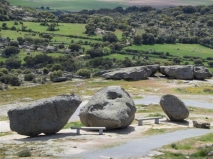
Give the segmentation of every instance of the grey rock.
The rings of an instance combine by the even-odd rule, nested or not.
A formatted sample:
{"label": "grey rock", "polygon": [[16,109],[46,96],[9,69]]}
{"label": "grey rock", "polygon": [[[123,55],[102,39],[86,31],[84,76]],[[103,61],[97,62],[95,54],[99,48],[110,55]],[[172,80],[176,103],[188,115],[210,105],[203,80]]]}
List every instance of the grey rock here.
{"label": "grey rock", "polygon": [[194,76],[196,79],[203,80],[211,76],[211,72],[208,70],[209,69],[203,66],[195,66],[194,69]]}
{"label": "grey rock", "polygon": [[162,73],[164,75],[178,79],[186,80],[190,80],[194,79],[194,75],[193,70],[194,66],[189,65],[187,66],[160,66],[160,73]]}
{"label": "grey rock", "polygon": [[68,80],[68,78],[66,77],[58,77],[53,79],[52,78],[52,82],[63,82]]}
{"label": "grey rock", "polygon": [[166,95],[165,95],[161,97],[160,104],[162,108],[165,113],[169,118],[172,121],[181,121],[185,119],[189,116],[189,112],[186,106],[185,105],[180,99],[173,95],[168,95],[170,94]]}
{"label": "grey rock", "polygon": [[136,109],[134,102],[130,96],[124,89],[119,86],[111,86],[104,88],[95,93],[91,99],[85,106],[81,108],[79,116],[81,121],[83,125],[91,127],[106,127],[106,129],[111,129],[124,128],[130,125],[134,119],[135,115]]}
{"label": "grey rock", "polygon": [[47,135],[50,134],[54,134],[62,129],[72,115],[78,107],[82,101],[79,96],[75,95],[60,95],[62,96],[58,96],[46,99],[39,100],[23,106],[19,108],[9,110],[8,113],[9,118],[10,122],[10,127],[12,131],[16,131],[19,134],[29,136],[37,136],[41,133],[43,133]]}
{"label": "grey rock", "polygon": [[156,72],[158,72],[160,70],[160,66],[158,65],[146,65],[146,67],[152,71],[151,75],[149,76],[154,76]]}
{"label": "grey rock", "polygon": [[139,80],[146,79],[151,75],[152,71],[145,66],[141,66],[137,67],[133,67],[123,68],[116,71],[114,71],[107,73],[106,73],[101,76],[107,79],[114,79],[118,80],[122,79],[129,80]]}
{"label": "grey rock", "polygon": [[113,71],[109,70],[103,70],[101,71],[95,72],[93,75],[93,77],[100,76],[106,73],[111,72]]}
{"label": "grey rock", "polygon": [[205,121],[199,120],[194,120],[193,122],[193,126],[197,128],[211,129],[210,128],[210,123]]}
{"label": "grey rock", "polygon": [[208,152],[207,156],[213,156],[213,151],[209,151],[211,152]]}

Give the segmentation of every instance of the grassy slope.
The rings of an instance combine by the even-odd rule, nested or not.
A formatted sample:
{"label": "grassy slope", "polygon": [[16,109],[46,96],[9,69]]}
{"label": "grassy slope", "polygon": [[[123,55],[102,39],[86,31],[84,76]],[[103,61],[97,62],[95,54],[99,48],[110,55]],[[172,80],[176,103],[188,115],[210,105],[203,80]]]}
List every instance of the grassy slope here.
{"label": "grassy slope", "polygon": [[130,47],[127,48],[129,48],[137,50],[142,50],[146,51],[153,50],[160,52],[164,52],[164,53],[168,52],[173,55],[180,56],[184,56],[184,55],[200,57],[202,58],[211,57],[213,56],[213,52],[212,49],[202,46],[198,44],[182,44],[179,43],[175,44],[163,44],[165,45],[160,44],[150,45],[146,45],[138,46],[134,45]]}
{"label": "grassy slope", "polygon": [[53,0],[31,0],[33,1],[27,0],[8,0],[11,4],[16,5],[34,7],[40,8],[42,6],[46,7],[50,7],[50,9],[68,10],[77,11],[85,9],[99,9],[104,7],[105,8],[114,8],[118,6],[121,6],[126,7],[126,5],[120,3],[114,2],[105,2],[93,0]]}

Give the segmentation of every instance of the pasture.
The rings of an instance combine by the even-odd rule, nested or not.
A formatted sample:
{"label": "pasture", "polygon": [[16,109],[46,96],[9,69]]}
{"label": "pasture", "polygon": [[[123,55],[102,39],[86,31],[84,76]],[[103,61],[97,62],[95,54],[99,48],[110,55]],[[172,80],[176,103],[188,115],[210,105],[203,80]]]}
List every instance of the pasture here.
{"label": "pasture", "polygon": [[198,44],[183,44],[177,43],[175,44],[164,44],[146,45],[142,45],[140,46],[134,45],[128,48],[136,50],[150,51],[165,52],[163,53],[169,52],[171,55],[178,56],[182,57],[187,55],[190,56],[194,56],[202,58],[211,57],[212,57],[212,49],[202,46]]}
{"label": "pasture", "polygon": [[18,0],[20,1],[14,0],[7,0],[12,4],[18,6],[24,6],[36,8],[40,8],[42,5],[44,8],[49,7],[50,9],[59,10],[68,10],[77,11],[85,9],[91,10],[91,9],[110,8],[114,8],[118,6],[127,7],[122,1],[122,3],[114,1],[107,2],[103,1],[91,0],[54,0]]}

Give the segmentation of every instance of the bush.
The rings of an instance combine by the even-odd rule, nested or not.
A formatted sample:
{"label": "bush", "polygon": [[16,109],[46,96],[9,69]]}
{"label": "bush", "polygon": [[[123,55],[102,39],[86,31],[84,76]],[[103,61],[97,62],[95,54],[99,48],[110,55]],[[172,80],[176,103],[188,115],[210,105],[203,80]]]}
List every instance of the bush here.
{"label": "bush", "polygon": [[0,68],[0,72],[5,73],[3,74],[8,74],[8,70],[5,68]]}
{"label": "bush", "polygon": [[90,73],[92,72],[88,69],[79,69],[77,72],[77,74],[83,77],[90,78]]}
{"label": "bush", "polygon": [[30,69],[25,69],[23,72],[23,74],[28,74],[32,72]]}
{"label": "bush", "polygon": [[51,81],[55,78],[61,77],[62,75],[62,71],[60,69],[59,71],[55,71],[50,73],[50,79]]}
{"label": "bush", "polygon": [[12,76],[10,79],[9,84],[11,84],[13,86],[20,86],[21,83],[18,77],[16,76]]}
{"label": "bush", "polygon": [[25,74],[24,76],[24,80],[27,81],[32,81],[33,80],[35,76],[31,73],[29,74]]}
{"label": "bush", "polygon": [[28,150],[23,150],[19,152],[18,155],[20,157],[30,157],[31,156],[31,152]]}

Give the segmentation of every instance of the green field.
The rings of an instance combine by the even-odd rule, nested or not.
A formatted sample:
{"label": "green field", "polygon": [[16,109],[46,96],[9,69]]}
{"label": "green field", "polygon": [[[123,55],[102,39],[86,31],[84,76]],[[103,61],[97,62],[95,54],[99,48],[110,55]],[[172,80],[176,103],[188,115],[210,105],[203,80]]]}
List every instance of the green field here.
{"label": "green field", "polygon": [[126,5],[116,2],[105,2],[93,0],[53,0],[55,1],[51,0],[7,0],[12,4],[18,6],[24,6],[36,8],[40,8],[41,6],[48,7],[51,9],[65,10],[80,11],[78,10],[88,9],[92,9],[109,8],[114,8],[118,6],[121,6],[126,7]]}
{"label": "green field", "polygon": [[172,55],[176,56],[180,56],[182,57],[186,55],[191,56],[202,57],[200,58],[212,57],[213,55],[213,50],[209,48],[202,46],[198,44],[182,44],[178,43],[176,44],[162,44],[148,45],[144,45],[138,46],[134,45],[128,48],[136,50],[152,51],[163,52],[165,53],[168,52]]}

